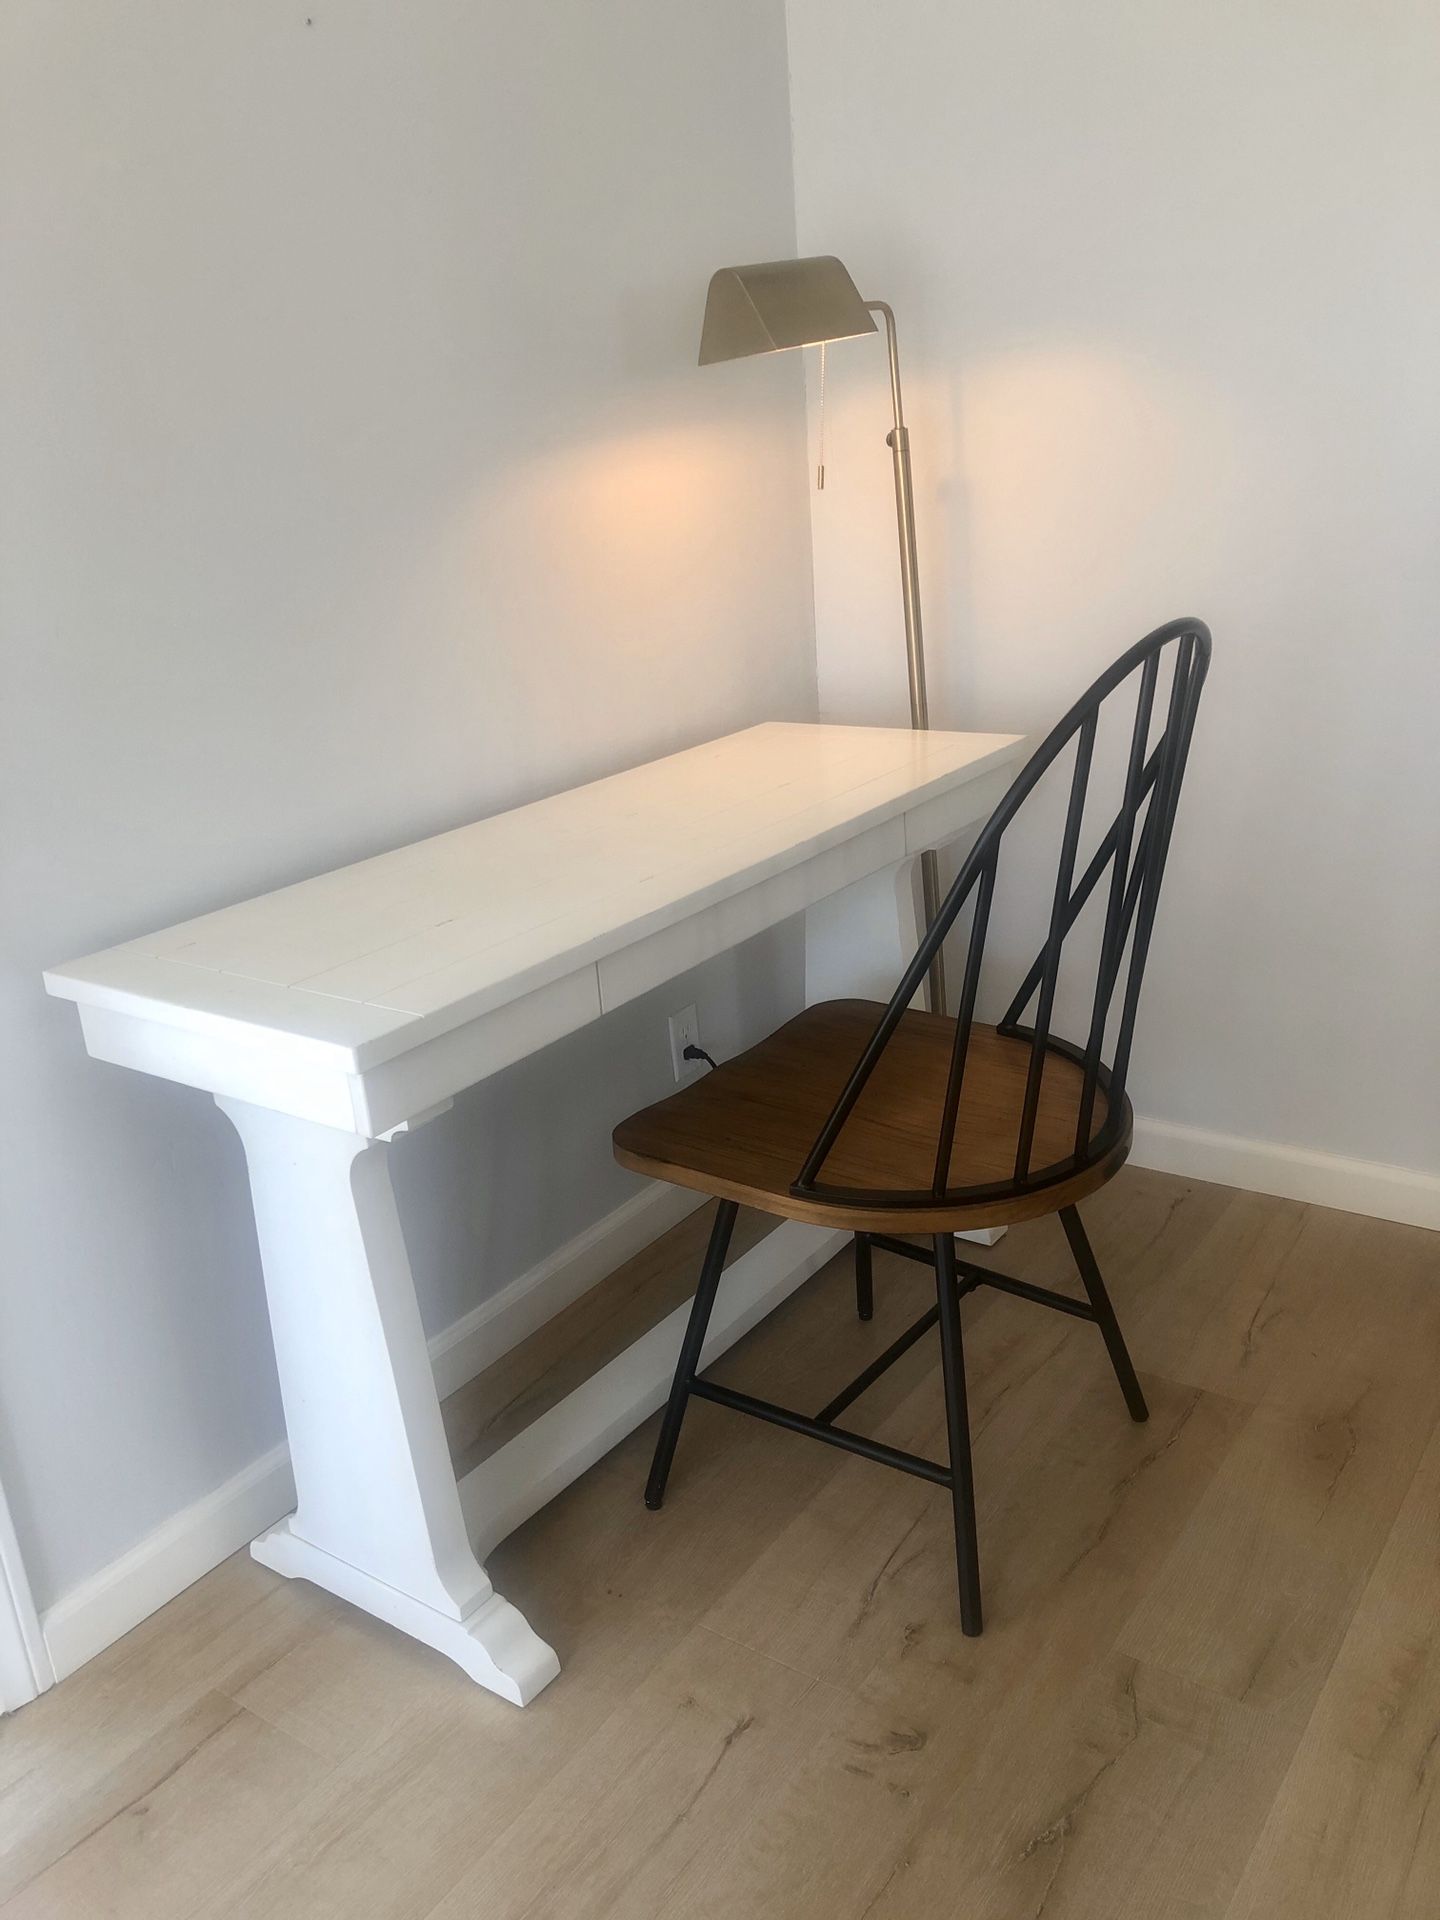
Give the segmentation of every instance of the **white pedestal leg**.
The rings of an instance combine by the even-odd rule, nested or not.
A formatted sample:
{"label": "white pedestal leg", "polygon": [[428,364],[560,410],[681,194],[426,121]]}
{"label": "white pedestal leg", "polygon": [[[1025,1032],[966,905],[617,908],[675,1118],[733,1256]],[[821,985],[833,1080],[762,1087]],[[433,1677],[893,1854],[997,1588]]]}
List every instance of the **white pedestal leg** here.
{"label": "white pedestal leg", "polygon": [[389,1144],[220,1097],[245,1146],[297,1492],[297,1512],[253,1543],[255,1557],[284,1575],[309,1579],[443,1652],[486,1687],[523,1706],[559,1671],[557,1658],[516,1609],[495,1592],[467,1537],[388,1169]]}
{"label": "white pedestal leg", "polygon": [[[918,947],[925,928],[920,897],[918,855],[856,883],[806,909],[806,1004],[834,998],[859,997],[888,1001]],[[966,1231],[955,1238],[991,1247],[1004,1235],[1004,1226]]]}

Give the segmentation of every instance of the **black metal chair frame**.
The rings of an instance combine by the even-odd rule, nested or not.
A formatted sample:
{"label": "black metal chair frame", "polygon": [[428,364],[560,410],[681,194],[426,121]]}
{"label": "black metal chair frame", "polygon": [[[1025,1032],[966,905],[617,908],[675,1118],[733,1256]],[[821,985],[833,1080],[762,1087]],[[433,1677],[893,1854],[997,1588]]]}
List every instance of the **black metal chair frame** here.
{"label": "black metal chair frame", "polygon": [[[894,1209],[899,1231],[906,1213],[1039,1194],[1096,1165],[1117,1147],[1131,1121],[1126,1091],[1135,1019],[1180,789],[1212,645],[1203,622],[1182,619],[1158,629],[1119,657],[1090,687],[1039,746],[981,831],[790,1188],[794,1196],[867,1211]],[[1132,1418],[1143,1422],[1149,1412],[1079,1213],[1073,1205],[1056,1208],[1087,1298],[1081,1300],[1015,1279],[957,1255],[953,1230],[930,1235],[931,1249],[875,1231],[855,1234],[856,1301],[862,1321],[873,1315],[872,1248],[935,1266],[937,1301],[812,1417],[709,1381],[698,1373],[702,1350],[738,1210],[736,1201],[720,1201],[646,1486],[646,1505],[659,1509],[689,1398],[693,1395],[947,1487],[952,1496],[963,1631],[978,1635],[983,1623],[959,1301],[982,1284],[1097,1324]],[[980,1185],[950,1186],[951,1163],[1002,840],[1030,795],[1073,738],[1075,757],[1046,941],[996,1027],[1000,1034],[1031,1042],[1012,1178]],[[905,1191],[826,1186],[819,1176],[939,949],[972,894],[975,900],[930,1189]],[[939,1326],[950,1463],[949,1467],[834,1425],[837,1418],[930,1329]],[[1074,879],[1100,710],[1133,674],[1139,679],[1121,805],[1077,883]],[[1081,1048],[1050,1032],[1064,943],[1108,867],[1111,876],[1086,1043]],[[1046,1058],[1051,1053],[1080,1065],[1082,1076],[1073,1149],[1063,1158],[1034,1169],[1031,1164]],[[1165,721],[1153,749],[1150,740],[1162,654],[1175,648]],[[1104,1040],[1122,972],[1126,975],[1117,1033],[1107,1065]],[[1033,998],[1037,1003],[1032,1025],[1020,1024]],[[1105,1118],[1095,1124],[1101,1094]]]}

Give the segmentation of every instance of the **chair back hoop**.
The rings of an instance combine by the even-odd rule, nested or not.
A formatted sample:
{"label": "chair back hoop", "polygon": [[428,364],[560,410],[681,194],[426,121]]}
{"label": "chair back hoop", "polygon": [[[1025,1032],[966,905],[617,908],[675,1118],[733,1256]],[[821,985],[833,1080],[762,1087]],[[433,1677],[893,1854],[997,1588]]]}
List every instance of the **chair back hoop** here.
{"label": "chair back hoop", "polygon": [[[1183,775],[1213,642],[1204,622],[1182,618],[1157,629],[1117,658],[1078,700],[1035,751],[981,831],[826,1120],[791,1190],[797,1196],[877,1207],[961,1205],[1057,1184],[1106,1157],[1127,1125],[1126,1089],[1135,1019]],[[950,1185],[951,1162],[1003,837],[1043,777],[1073,740],[1074,760],[1045,942],[997,1025],[1001,1035],[1031,1041],[1012,1178],[958,1187]],[[936,955],[972,894],[975,902],[959,999],[947,1084],[937,1119],[934,1177],[929,1191],[847,1188],[821,1183],[821,1171]],[[1133,677],[1136,681],[1135,706],[1119,809],[1076,882],[1075,872],[1101,708]],[[1050,1033],[1064,942],[1108,869],[1110,875],[1087,1036],[1082,1046]],[[1038,1168],[1031,1166],[1046,1057],[1059,1056],[1081,1068],[1077,1122],[1071,1152]],[[1159,737],[1150,744],[1162,660],[1173,649],[1173,665]],[[1108,1063],[1104,1057],[1106,1030],[1123,974],[1119,1023]],[[1033,1000],[1031,1024],[1021,1024]],[[1095,1124],[1101,1094],[1104,1117]]]}

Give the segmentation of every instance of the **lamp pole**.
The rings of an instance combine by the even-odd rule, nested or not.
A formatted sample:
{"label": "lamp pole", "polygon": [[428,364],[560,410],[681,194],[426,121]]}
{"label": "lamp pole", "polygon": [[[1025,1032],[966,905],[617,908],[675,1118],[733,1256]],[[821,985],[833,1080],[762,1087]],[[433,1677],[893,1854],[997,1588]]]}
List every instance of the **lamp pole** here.
{"label": "lamp pole", "polygon": [[[883,318],[888,353],[894,424],[886,440],[892,451],[912,729],[928,731],[929,721],[917,563],[913,492],[908,432],[904,423],[895,320],[891,307],[884,301],[865,301],[866,310]],[[933,924],[940,905],[938,856],[932,848],[921,852],[922,901],[926,926]],[[943,953],[938,948],[927,975],[930,1011],[946,1012],[946,985]]]}

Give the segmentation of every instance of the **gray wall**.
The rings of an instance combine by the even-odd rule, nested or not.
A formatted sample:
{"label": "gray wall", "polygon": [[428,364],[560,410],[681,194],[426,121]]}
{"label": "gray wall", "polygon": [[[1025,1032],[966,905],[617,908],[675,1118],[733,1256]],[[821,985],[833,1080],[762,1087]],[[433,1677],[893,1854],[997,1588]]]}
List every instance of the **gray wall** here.
{"label": "gray wall", "polygon": [[[779,358],[707,379],[693,367],[704,282],[715,263],[794,248],[781,0],[556,0],[537,8],[443,0],[313,7],[12,0],[0,18],[5,303],[0,314],[4,901],[0,1468],[42,1606],[275,1443],[281,1430],[238,1140],[205,1098],[86,1060],[72,1008],[42,997],[41,966],[764,718],[815,711],[801,369]],[[800,991],[794,939],[781,933],[485,1085],[400,1155],[400,1192],[429,1325],[444,1325],[634,1189],[608,1159],[612,1120],[670,1083],[663,1014],[695,998],[710,1043],[726,1048],[774,1023]],[[553,1158],[566,1176],[558,1198],[540,1171]]]}
{"label": "gray wall", "polygon": [[[1127,0],[789,1],[797,208],[801,251],[834,250],[898,310],[903,331],[936,716],[943,725],[1035,728],[1047,723],[1120,647],[1176,613],[1208,617],[1217,643],[1137,1037],[1136,1107],[1161,1120],[1435,1173],[1440,1170],[1440,1027],[1434,1001],[1440,942],[1440,357],[1435,340],[1440,298],[1440,10],[1427,0],[1248,0],[1136,7]],[[880,380],[869,341],[831,351],[827,486],[813,506],[821,706],[829,718],[904,714],[903,650],[887,549],[891,507]]]}

